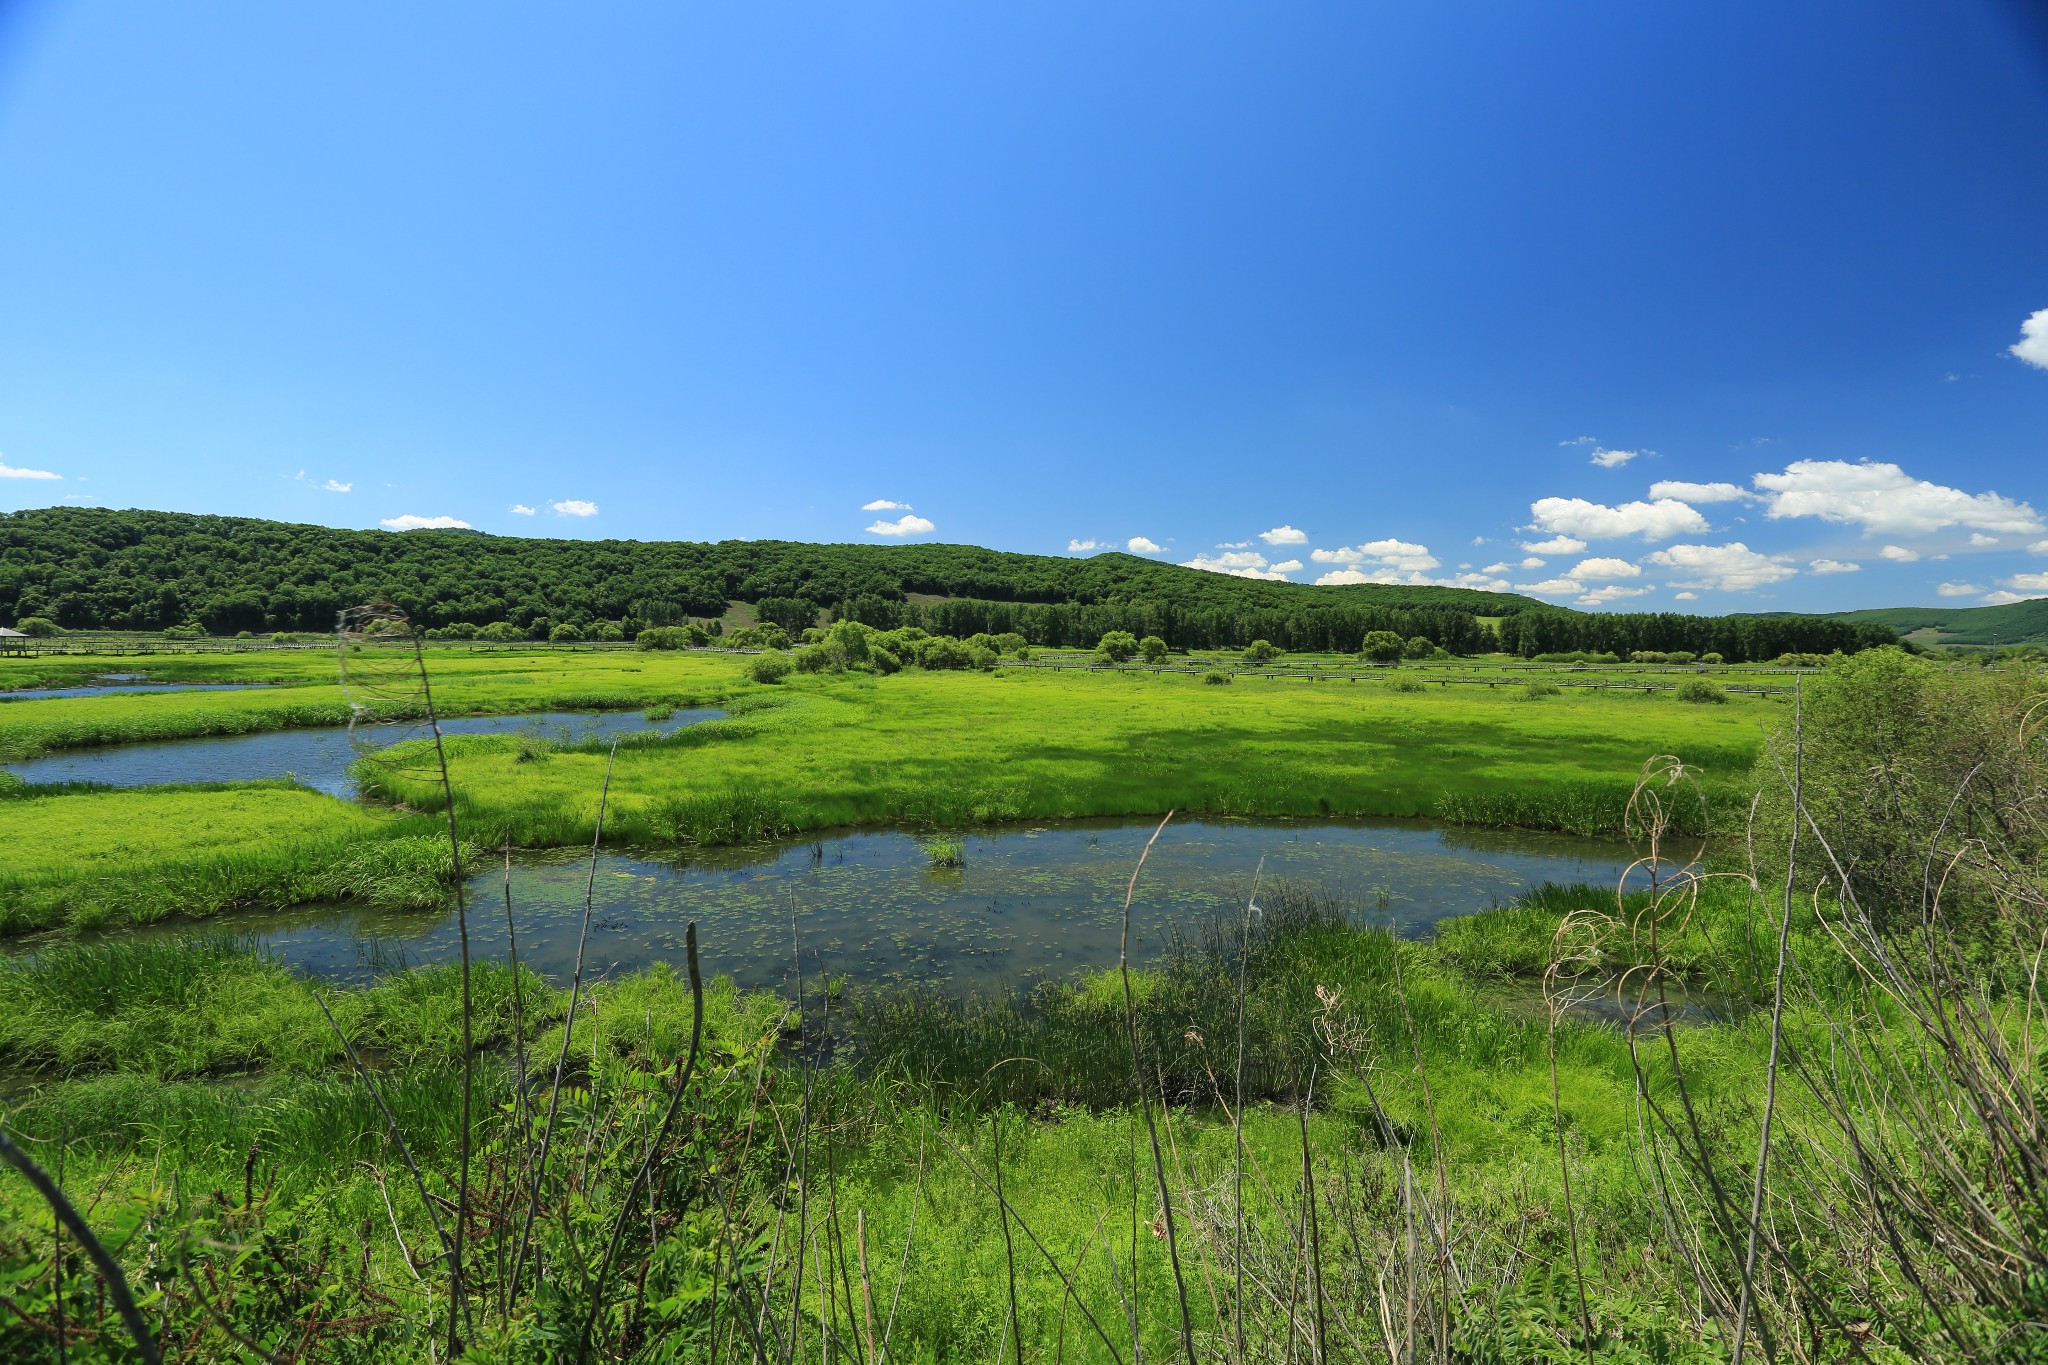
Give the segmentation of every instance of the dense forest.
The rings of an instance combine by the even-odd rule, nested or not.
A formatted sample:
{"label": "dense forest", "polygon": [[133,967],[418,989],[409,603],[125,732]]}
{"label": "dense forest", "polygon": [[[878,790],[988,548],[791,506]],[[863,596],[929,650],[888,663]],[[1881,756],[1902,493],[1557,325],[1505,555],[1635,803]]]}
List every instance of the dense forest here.
{"label": "dense forest", "polygon": [[1396,585],[1319,586],[1235,578],[1111,552],[1088,558],[1024,555],[958,545],[827,545],[777,541],[649,542],[502,537],[464,531],[356,531],[251,519],[140,510],[45,508],[0,515],[0,625],[40,616],[68,629],[157,630],[194,622],[215,633],[329,629],[341,608],[381,596],[398,602],[423,626],[506,622],[535,637],[554,624],[617,621],[629,628],[721,616],[738,600],[790,625],[827,612],[882,626],[913,624],[945,634],[1016,631],[1037,645],[1092,645],[1108,629],[1154,634],[1181,648],[1233,646],[1264,638],[1285,649],[1353,649],[1369,630],[1421,635],[1459,654],[1500,647],[1525,655],[1570,650],[1714,650],[1733,660],[1863,647],[1895,638],[1885,625],[1812,618],[1578,613],[1510,594]]}

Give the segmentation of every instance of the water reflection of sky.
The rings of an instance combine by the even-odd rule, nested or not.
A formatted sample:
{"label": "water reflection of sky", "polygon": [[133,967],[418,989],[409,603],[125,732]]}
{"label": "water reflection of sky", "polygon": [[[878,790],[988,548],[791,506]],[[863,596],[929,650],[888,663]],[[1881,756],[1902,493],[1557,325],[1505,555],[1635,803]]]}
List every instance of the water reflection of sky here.
{"label": "water reflection of sky", "polygon": [[[1081,821],[964,834],[965,867],[931,869],[918,835],[889,831],[849,832],[811,840],[674,856],[602,854],[592,883],[589,858],[567,853],[515,861],[511,878],[520,960],[563,984],[572,970],[587,883],[594,891],[587,971],[613,974],[665,960],[681,965],[684,926],[697,919],[703,968],[750,986],[780,986],[791,973],[793,937],[801,943],[806,974],[828,972],[870,982],[987,990],[1116,963],[1124,891],[1153,822]],[[1558,835],[1464,830],[1414,822],[1175,821],[1146,861],[1133,906],[1133,954],[1141,960],[1157,956],[1175,930],[1195,933],[1213,917],[1239,913],[1256,875],[1313,885],[1414,936],[1444,917],[1487,908],[1543,881],[1613,884],[1631,855],[1619,845]],[[285,961],[324,976],[359,980],[396,966],[453,959],[458,951],[454,916],[327,908],[139,932],[251,932]],[[470,937],[477,956],[502,960],[506,951],[503,869],[491,868],[470,883]]]}
{"label": "water reflection of sky", "polygon": [[[344,727],[289,730],[244,735],[144,742],[93,749],[67,750],[4,765],[7,770],[36,783],[93,782],[117,786],[246,781],[292,775],[307,786],[338,796],[354,795],[347,769],[368,750],[428,734],[424,727],[403,724],[351,731]],[[651,731],[667,734],[685,726],[724,716],[722,710],[680,708],[659,722],[649,721],[642,712],[555,712],[507,716],[455,717],[441,721],[442,732],[450,735],[529,734],[565,742],[602,740]]]}

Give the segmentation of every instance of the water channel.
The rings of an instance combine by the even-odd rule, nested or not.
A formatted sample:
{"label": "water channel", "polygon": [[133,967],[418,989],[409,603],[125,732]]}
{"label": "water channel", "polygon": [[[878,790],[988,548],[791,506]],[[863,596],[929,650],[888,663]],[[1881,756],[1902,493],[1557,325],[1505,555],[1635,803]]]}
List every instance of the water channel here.
{"label": "water channel", "polygon": [[[0,766],[32,783],[91,782],[119,786],[248,781],[290,775],[311,788],[344,798],[355,795],[348,768],[368,750],[428,734],[423,726],[403,725],[351,730],[345,727],[284,730],[241,735],[144,742],[91,749],[62,750]],[[640,712],[552,712],[518,715],[454,717],[442,720],[441,730],[448,735],[526,734],[567,743],[603,740],[651,731],[667,734],[688,725],[725,716],[721,709],[677,709],[657,722]]]}

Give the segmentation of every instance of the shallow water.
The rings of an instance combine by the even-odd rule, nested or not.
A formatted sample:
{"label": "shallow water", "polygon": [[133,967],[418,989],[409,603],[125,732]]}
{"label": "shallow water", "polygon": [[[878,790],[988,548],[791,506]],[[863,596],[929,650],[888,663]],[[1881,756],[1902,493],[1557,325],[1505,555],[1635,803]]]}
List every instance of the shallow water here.
{"label": "shallow water", "polygon": [[97,684],[57,688],[24,689],[0,691],[0,703],[12,701],[83,698],[109,695],[150,694],[174,692],[247,690],[269,686],[261,683],[243,684],[159,683],[144,681],[126,681],[140,675],[104,675],[106,681]]}
{"label": "shallow water", "polygon": [[[605,853],[597,860],[587,972],[612,975],[667,960],[682,969],[684,926],[698,920],[702,969],[752,987],[785,987],[791,974],[793,932],[801,944],[806,975],[841,974],[869,984],[923,984],[961,990],[1001,989],[1116,963],[1124,891],[1154,822],[1100,820],[1010,827],[961,835],[966,865],[954,871],[930,868],[919,836],[898,831],[860,831],[749,848],[697,851],[684,858]],[[1255,875],[1313,885],[1414,937],[1447,916],[1478,911],[1545,881],[1613,884],[1631,857],[1624,846],[1558,835],[1468,830],[1419,822],[1270,822],[1180,821],[1167,827],[1145,864],[1131,912],[1134,960],[1156,959],[1176,930],[1194,935],[1214,917],[1240,914]],[[285,962],[324,977],[363,980],[400,966],[453,960],[459,952],[454,915],[329,908],[130,931],[173,934],[250,933]],[[588,856],[564,854],[515,861],[512,882],[520,960],[561,985],[571,976],[590,867]],[[475,877],[469,897],[471,950],[481,958],[504,959],[506,936],[502,867]]]}
{"label": "shallow water", "polygon": [[[347,769],[368,751],[429,734],[422,726],[406,725],[350,730],[345,727],[288,730],[244,735],[144,742],[93,749],[67,750],[4,765],[5,769],[35,783],[93,782],[116,786],[248,781],[290,775],[306,785],[343,798],[355,794]],[[723,717],[721,709],[677,709],[669,719],[652,723],[639,711],[591,713],[563,712],[443,719],[441,729],[447,735],[529,734],[564,742],[608,739],[652,731],[668,734],[685,726]]]}

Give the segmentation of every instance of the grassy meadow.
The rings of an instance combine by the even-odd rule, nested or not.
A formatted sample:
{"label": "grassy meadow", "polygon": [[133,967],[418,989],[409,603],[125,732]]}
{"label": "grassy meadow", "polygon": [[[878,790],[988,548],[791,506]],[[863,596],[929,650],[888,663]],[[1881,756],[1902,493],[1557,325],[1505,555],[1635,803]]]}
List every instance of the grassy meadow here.
{"label": "grassy meadow", "polygon": [[[2033,675],[1946,672],[1895,654],[1860,656],[1809,679],[1799,713],[1778,696],[1693,704],[1661,691],[1415,685],[1427,667],[1360,682],[1041,670],[804,674],[761,685],[738,655],[430,652],[436,695],[454,711],[710,702],[730,718],[609,748],[477,735],[447,745],[464,852],[590,841],[632,844],[729,843],[865,822],[943,831],[990,820],[1163,813],[1419,816],[1594,833],[1628,831],[1667,856],[1654,892],[1548,886],[1404,942],[1313,887],[1275,884],[1144,972],[1095,971],[990,996],[801,979],[788,994],[742,992],[694,957],[563,987],[503,960],[388,971],[368,985],[321,984],[236,939],[58,938],[0,962],[0,1134],[59,1183],[121,1266],[154,1348],[176,1360],[941,1362],[1886,1361],[2039,1358],[2048,1303],[2048,1133],[2036,1108],[2042,775]],[[353,898],[441,914],[452,866],[438,781],[413,755],[363,769],[359,804],[279,783],[128,790],[0,788],[0,814],[23,852],[0,876],[7,931]],[[0,1171],[0,1356],[28,1361],[139,1360],[113,1295],[31,1184]],[[19,745],[154,726],[251,726],[340,694],[303,656],[205,659],[193,678],[272,669],[276,692],[0,703],[0,735]],[[1682,866],[1703,802],[1726,837],[1707,866]],[[1933,857],[1950,870],[1929,915],[1917,871]],[[1798,792],[1769,776],[1797,745]]]}

